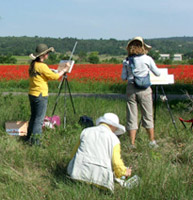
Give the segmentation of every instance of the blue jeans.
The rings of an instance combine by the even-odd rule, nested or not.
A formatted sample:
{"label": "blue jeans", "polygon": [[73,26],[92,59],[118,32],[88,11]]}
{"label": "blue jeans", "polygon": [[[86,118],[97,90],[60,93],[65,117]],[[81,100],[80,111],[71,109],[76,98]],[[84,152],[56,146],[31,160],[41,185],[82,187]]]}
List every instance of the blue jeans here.
{"label": "blue jeans", "polygon": [[37,135],[41,136],[42,131],[42,127],[44,119],[46,114],[48,98],[47,96],[45,97],[41,96],[43,95],[41,93],[38,97],[31,95],[29,95],[29,99],[31,108],[31,115],[28,128],[27,139],[31,139],[30,138],[32,134],[34,135],[32,136]]}

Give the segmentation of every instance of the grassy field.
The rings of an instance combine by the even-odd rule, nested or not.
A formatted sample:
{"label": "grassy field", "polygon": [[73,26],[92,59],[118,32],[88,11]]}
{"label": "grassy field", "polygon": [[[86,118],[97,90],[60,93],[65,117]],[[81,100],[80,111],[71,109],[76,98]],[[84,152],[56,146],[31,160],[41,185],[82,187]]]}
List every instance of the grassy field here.
{"label": "grassy field", "polygon": [[[140,129],[137,135],[137,150],[129,150],[129,138],[127,133],[120,137],[122,150],[122,156],[126,166],[133,166],[133,174],[140,176],[141,180],[140,186],[131,190],[122,188],[117,184],[115,184],[115,194],[107,193],[89,185],[70,181],[66,176],[66,167],[70,159],[70,154],[81,132],[82,128],[78,123],[80,116],[85,115],[92,117],[94,121],[106,112],[115,112],[120,118],[120,123],[125,124],[125,100],[77,97],[73,99],[75,107],[76,114],[74,114],[70,100],[67,97],[67,104],[64,108],[64,99],[61,95],[59,99],[55,114],[60,116],[62,122],[65,110],[66,111],[67,123],[65,130],[62,125],[54,130],[44,130],[43,138],[41,147],[31,146],[27,145],[18,137],[7,135],[4,126],[6,121],[14,120],[12,121],[20,120],[25,121],[29,119],[30,113],[28,98],[27,96],[0,95],[0,107],[1,111],[0,128],[0,199],[23,200],[34,200],[45,199],[49,200],[58,199],[97,199],[131,199],[160,200],[164,199],[179,200],[192,200],[193,192],[193,173],[192,169],[193,163],[193,133],[188,129],[184,129],[177,117],[191,118],[191,114],[188,109],[189,106],[187,101],[172,101],[170,104],[176,123],[178,130],[178,134],[175,130],[173,125],[165,103],[158,102],[157,107],[157,118],[155,125],[156,138],[160,147],[155,150],[148,148],[148,138],[143,128]],[[47,116],[51,115],[56,98],[55,96],[50,96],[48,105]]]}
{"label": "grassy field", "polygon": [[29,56],[12,56],[17,59],[17,64],[29,64],[30,63],[30,59]]}
{"label": "grassy field", "polygon": [[[126,88],[126,81],[125,83],[121,83],[97,82],[90,81],[84,82],[79,82],[72,80],[70,82],[69,80],[70,89],[72,93],[116,93],[125,94]],[[6,91],[15,92],[28,92],[29,86],[29,81],[27,80],[20,80],[18,81],[12,80],[8,81],[0,81],[0,92],[8,92]],[[169,85],[165,85],[164,88],[166,94],[178,94],[183,95],[187,93],[187,92],[192,95],[193,88],[193,84],[181,84],[175,83],[177,84]],[[57,93],[58,91],[58,87],[60,83],[59,81],[50,81],[49,84],[49,92],[52,93]],[[162,94],[161,88],[157,91],[161,94]],[[155,91],[155,86],[152,86],[153,91]],[[64,86],[61,91],[64,92]]]}

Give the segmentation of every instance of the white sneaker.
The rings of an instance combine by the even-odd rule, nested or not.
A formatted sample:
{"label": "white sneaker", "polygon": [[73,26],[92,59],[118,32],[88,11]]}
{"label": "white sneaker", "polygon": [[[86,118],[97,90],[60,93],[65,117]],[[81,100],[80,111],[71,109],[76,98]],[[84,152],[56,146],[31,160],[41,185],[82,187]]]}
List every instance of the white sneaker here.
{"label": "white sneaker", "polygon": [[149,147],[154,148],[158,148],[159,147],[156,141],[154,140],[155,141],[150,141],[149,146]]}

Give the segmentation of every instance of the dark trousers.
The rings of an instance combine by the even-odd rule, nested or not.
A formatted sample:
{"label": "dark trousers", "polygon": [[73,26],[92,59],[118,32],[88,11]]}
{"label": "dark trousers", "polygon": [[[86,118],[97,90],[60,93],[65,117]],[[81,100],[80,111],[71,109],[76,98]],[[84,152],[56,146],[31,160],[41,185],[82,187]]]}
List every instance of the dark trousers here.
{"label": "dark trousers", "polygon": [[43,95],[41,93],[38,97],[31,95],[29,95],[29,98],[31,110],[31,115],[29,123],[27,136],[27,140],[29,140],[31,136],[36,136],[40,137],[42,133],[42,127],[44,119],[46,114],[48,98],[47,96],[45,97],[41,96]]}

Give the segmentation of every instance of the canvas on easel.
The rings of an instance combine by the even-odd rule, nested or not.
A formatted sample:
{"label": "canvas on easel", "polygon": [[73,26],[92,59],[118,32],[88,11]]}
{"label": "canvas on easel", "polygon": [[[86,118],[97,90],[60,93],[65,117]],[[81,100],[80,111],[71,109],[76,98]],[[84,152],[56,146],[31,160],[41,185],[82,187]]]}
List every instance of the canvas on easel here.
{"label": "canvas on easel", "polygon": [[162,68],[160,69],[159,67],[159,70],[161,74],[160,76],[155,76],[151,71],[150,73],[150,77],[151,85],[163,85],[174,84],[174,75],[172,74],[168,74],[168,69],[166,68]]}
{"label": "canvas on easel", "polygon": [[[70,73],[71,73],[73,67],[75,62],[73,61],[75,60],[69,60],[71,61],[67,60],[61,60],[60,62],[57,71],[58,69],[58,72],[62,71],[64,69],[68,68],[67,72]],[[70,63],[70,66],[67,65],[67,63]]]}

